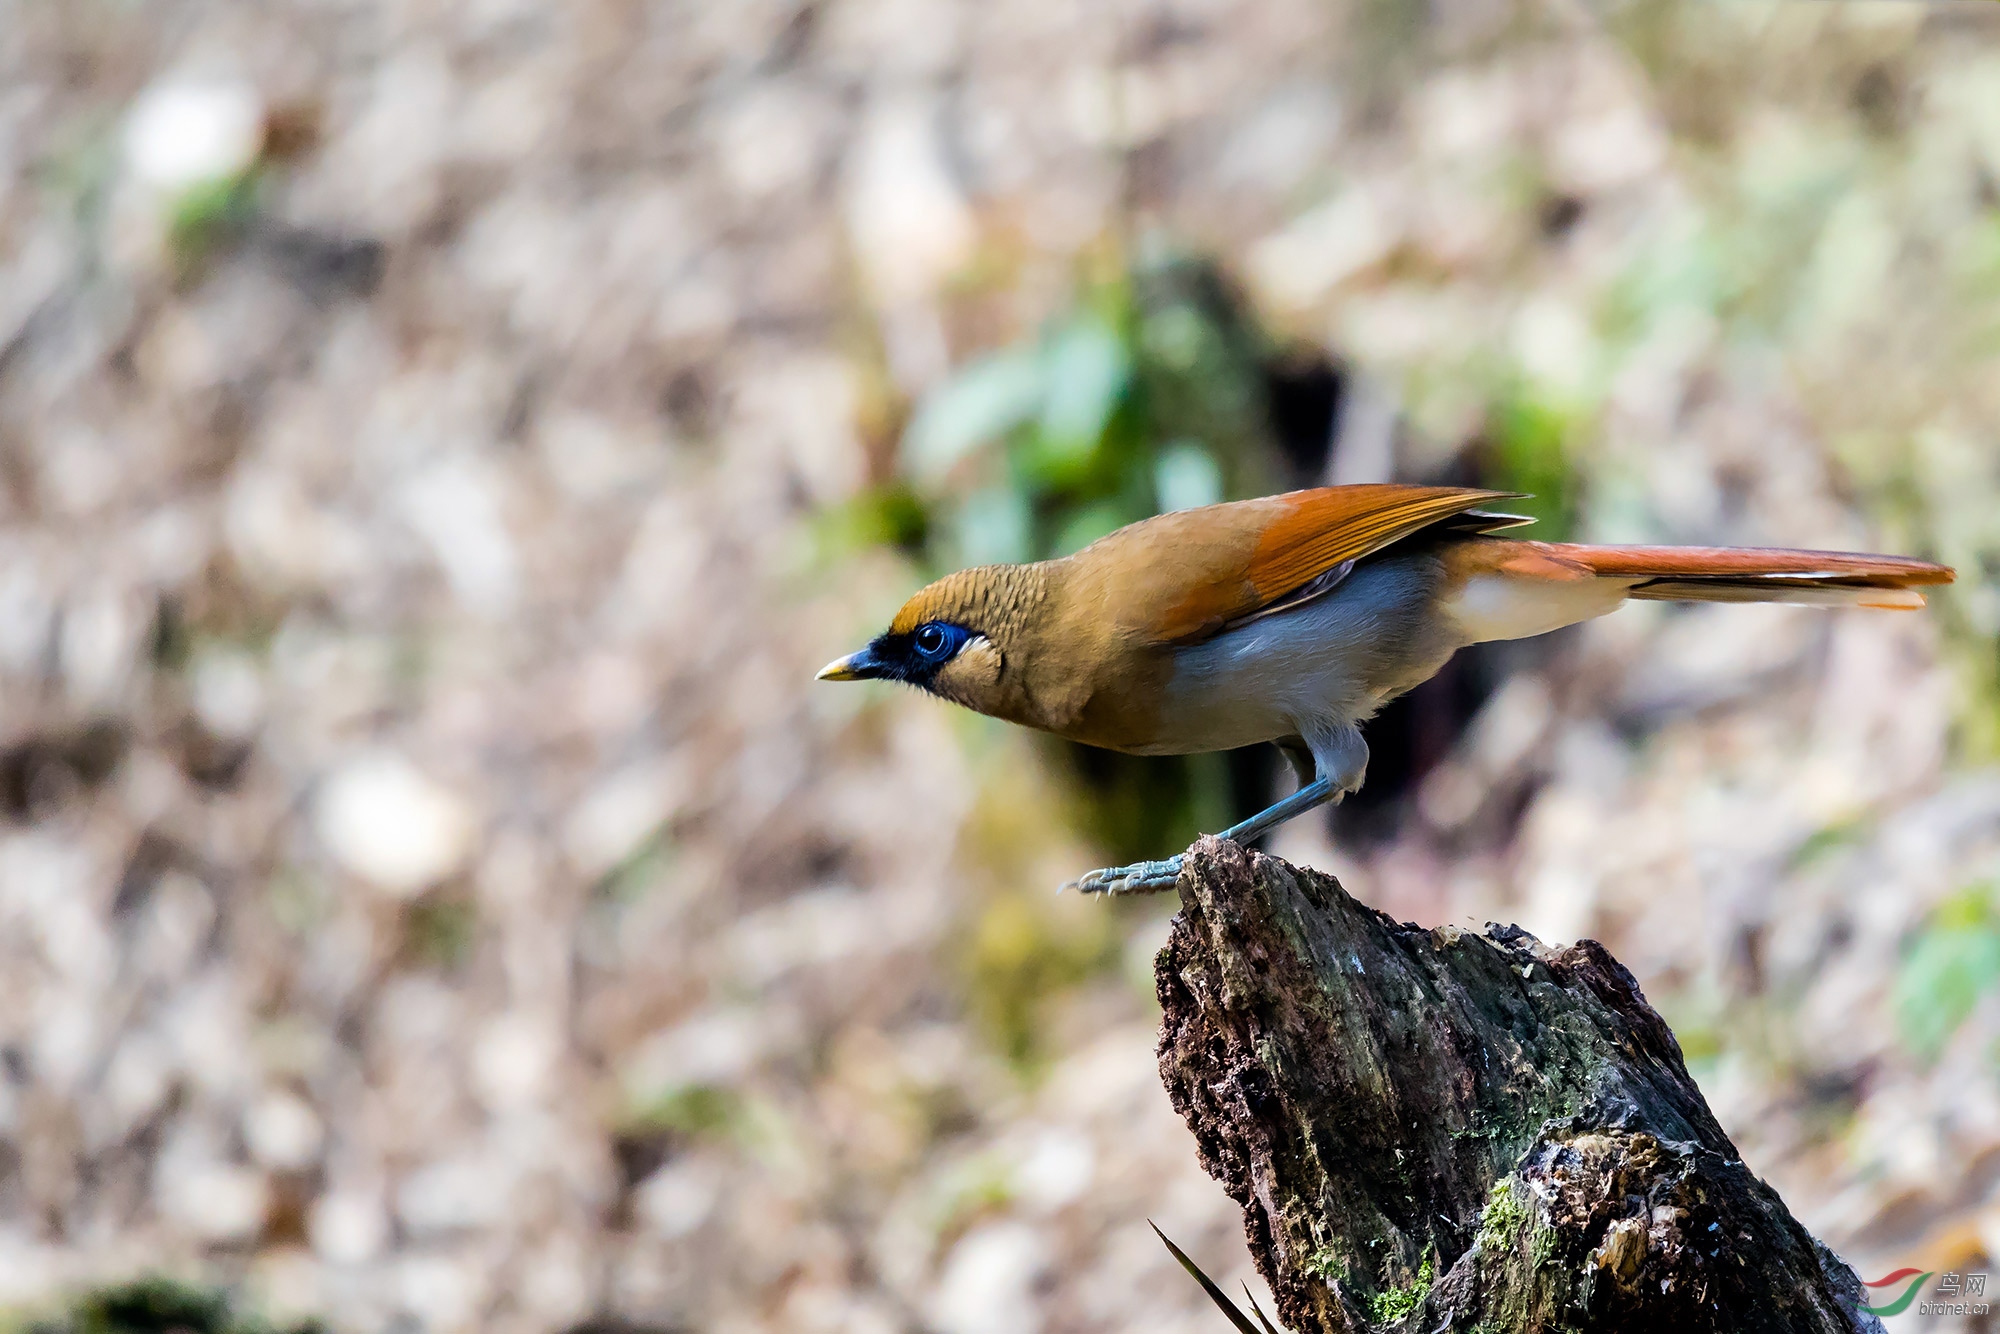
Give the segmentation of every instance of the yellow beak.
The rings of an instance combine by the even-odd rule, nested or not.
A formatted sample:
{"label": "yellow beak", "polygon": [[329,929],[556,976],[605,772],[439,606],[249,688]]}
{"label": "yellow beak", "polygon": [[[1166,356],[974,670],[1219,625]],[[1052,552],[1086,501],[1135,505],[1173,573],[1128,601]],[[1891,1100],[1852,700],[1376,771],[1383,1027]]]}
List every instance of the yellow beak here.
{"label": "yellow beak", "polygon": [[849,655],[829,663],[817,673],[816,680],[848,681],[865,679],[864,675],[856,670],[854,660],[858,655]]}

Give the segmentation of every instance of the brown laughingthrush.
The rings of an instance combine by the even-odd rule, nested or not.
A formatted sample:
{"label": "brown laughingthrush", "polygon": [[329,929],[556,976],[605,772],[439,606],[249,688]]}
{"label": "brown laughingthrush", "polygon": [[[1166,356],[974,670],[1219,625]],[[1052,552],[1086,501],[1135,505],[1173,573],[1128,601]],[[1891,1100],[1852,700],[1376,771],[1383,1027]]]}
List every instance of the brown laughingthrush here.
{"label": "brown laughingthrush", "polygon": [[[872,643],[820,671],[822,680],[899,680],[979,712],[1096,746],[1147,756],[1207,752],[1273,741],[1293,760],[1303,786],[1221,836],[1243,841],[1360,787],[1369,755],[1358,726],[1384,704],[1432,676],[1461,646],[1540,634],[1605,614],[1628,599],[1778,603],[1908,609],[1925,605],[1919,587],[1951,582],[1950,568],[1901,557],[1797,550],[1557,544],[1492,536],[1529,520],[1479,509],[1509,494],[1475,489],[1386,484],[1322,488],[1169,513],[1127,526],[1065,558],[962,570],[919,590]],[[1178,857],[1094,871],[1074,883],[1087,892],[1134,892],[1168,887],[1181,869]]]}

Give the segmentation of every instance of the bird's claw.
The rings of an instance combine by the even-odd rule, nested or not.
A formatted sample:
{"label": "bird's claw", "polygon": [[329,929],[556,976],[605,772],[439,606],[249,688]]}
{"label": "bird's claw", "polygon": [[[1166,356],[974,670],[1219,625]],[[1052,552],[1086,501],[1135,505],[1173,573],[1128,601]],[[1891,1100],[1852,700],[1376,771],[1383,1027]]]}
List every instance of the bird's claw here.
{"label": "bird's claw", "polygon": [[1183,860],[1180,854],[1166,859],[1095,870],[1062,886],[1086,894],[1120,895],[1157,892],[1171,888],[1177,883]]}

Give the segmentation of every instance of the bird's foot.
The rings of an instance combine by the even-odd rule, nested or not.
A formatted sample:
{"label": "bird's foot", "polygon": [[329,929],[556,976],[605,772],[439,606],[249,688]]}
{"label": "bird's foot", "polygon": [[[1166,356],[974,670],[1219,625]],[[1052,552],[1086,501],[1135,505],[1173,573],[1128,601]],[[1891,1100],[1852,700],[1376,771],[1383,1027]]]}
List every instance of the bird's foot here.
{"label": "bird's foot", "polygon": [[1065,889],[1073,888],[1084,894],[1100,894],[1117,895],[1158,892],[1172,887],[1176,884],[1183,862],[1181,854],[1162,860],[1148,861],[1122,866],[1098,869],[1064,885]]}

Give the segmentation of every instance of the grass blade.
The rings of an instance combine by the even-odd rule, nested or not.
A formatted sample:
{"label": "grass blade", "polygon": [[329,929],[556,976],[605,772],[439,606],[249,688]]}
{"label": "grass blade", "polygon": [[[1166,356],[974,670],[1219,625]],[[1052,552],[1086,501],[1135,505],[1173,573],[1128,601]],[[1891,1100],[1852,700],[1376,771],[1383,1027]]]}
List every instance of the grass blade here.
{"label": "grass blade", "polygon": [[1214,1303],[1231,1322],[1240,1334],[1275,1334],[1266,1320],[1263,1332],[1254,1326],[1229,1297],[1201,1270],[1198,1265],[1155,1225],[1148,1219],[1149,1224],[1181,1266],[1196,1280]]}
{"label": "grass blade", "polygon": [[1265,1334],[1280,1334],[1279,1330],[1264,1313],[1246,1284],[1244,1288],[1245,1295]]}

